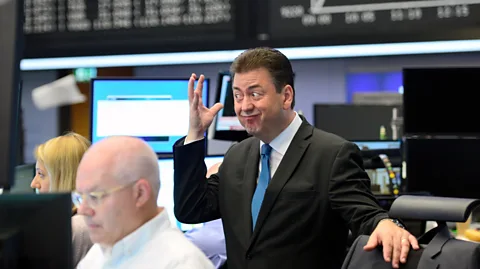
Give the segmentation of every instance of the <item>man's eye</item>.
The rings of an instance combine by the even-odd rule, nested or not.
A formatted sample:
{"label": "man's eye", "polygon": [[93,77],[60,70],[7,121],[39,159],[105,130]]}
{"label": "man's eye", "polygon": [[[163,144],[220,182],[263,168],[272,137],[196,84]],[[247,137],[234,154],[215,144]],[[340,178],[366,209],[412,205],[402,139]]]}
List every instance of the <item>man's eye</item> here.
{"label": "man's eye", "polygon": [[101,198],[95,195],[89,195],[89,199],[93,202],[97,201]]}

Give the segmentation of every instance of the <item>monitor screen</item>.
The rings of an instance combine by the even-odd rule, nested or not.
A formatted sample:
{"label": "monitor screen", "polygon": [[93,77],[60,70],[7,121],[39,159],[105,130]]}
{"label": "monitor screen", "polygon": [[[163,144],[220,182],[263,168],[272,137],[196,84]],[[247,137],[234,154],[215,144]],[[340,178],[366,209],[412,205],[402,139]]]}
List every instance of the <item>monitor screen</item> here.
{"label": "monitor screen", "polygon": [[[371,181],[371,189],[374,195],[393,195],[390,184],[390,179],[386,168],[378,168],[376,169],[367,169],[365,170],[368,174]],[[393,171],[395,175],[396,180],[400,186],[401,184],[401,167],[393,167]]]}
{"label": "monitor screen", "polygon": [[30,164],[19,165],[15,167],[15,174],[14,179],[15,183],[13,187],[10,189],[9,193],[32,193],[36,191],[31,187],[31,183],[33,179],[35,176],[36,170],[35,163],[32,163]]}
{"label": "monitor screen", "polygon": [[[105,137],[119,135],[134,136],[144,139],[156,153],[171,154],[173,145],[176,141],[187,134],[189,121],[188,79],[157,79],[135,78],[97,78],[92,80],[92,102],[91,139],[93,144]],[[208,107],[209,80],[206,79],[203,88],[203,102]]]}
{"label": "monitor screen", "polygon": [[473,98],[479,84],[480,68],[414,68],[403,70],[404,88],[404,99],[403,103],[404,107],[404,129],[406,134],[413,135],[480,135],[480,125],[476,124],[478,121],[478,100]]}
{"label": "monitor screen", "polygon": [[71,221],[72,213],[71,196],[69,192],[62,194],[6,194],[0,195],[0,268],[40,268],[63,269],[73,268],[72,235]]}
{"label": "monitor screen", "polygon": [[[177,227],[183,231],[187,231],[196,227],[202,226],[204,224],[186,224],[178,222],[174,214],[174,201],[173,197],[174,175],[174,167],[172,158],[167,158],[158,160],[160,172],[161,187],[157,202],[159,206],[164,207],[167,211],[169,216],[172,223],[176,223]],[[215,164],[223,161],[223,156],[206,156],[205,159],[205,163],[208,169]]]}
{"label": "monitor screen", "polygon": [[398,139],[402,137],[403,133],[402,128],[395,128],[392,125],[392,119],[396,116],[402,115],[401,106],[385,105],[357,105],[335,104],[314,104],[314,122],[315,127],[340,136],[350,141],[370,141]]}
{"label": "monitor screen", "polygon": [[406,161],[407,191],[412,192],[427,192],[435,196],[466,198],[471,198],[480,199],[480,180],[476,169],[480,161],[480,139],[407,139],[405,143]]}
{"label": "monitor screen", "polygon": [[213,126],[214,130],[210,133],[212,134],[210,138],[213,139],[231,141],[241,141],[249,136],[242,125],[240,123],[235,112],[234,107],[234,103],[232,85],[232,77],[228,72],[224,72],[219,74],[217,85],[217,90],[215,103],[222,103],[225,107],[218,113]]}

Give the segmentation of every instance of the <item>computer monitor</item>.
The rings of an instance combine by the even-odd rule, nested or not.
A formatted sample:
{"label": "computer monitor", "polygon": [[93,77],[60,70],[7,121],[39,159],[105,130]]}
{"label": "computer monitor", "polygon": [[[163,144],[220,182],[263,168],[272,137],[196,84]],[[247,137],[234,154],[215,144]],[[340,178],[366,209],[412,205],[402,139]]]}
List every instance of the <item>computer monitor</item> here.
{"label": "computer monitor", "polygon": [[0,268],[18,269],[23,268],[34,268],[67,269],[73,268],[72,239],[71,221],[72,211],[71,195],[68,193],[56,194],[6,194],[0,195]]}
{"label": "computer monitor", "polygon": [[[122,135],[139,137],[145,140],[157,154],[172,154],[173,144],[179,139],[187,134],[189,125],[188,78],[180,79],[136,78],[94,78],[91,83],[92,104],[91,109],[91,139],[93,144],[104,138],[110,136]],[[208,107],[209,80],[207,78],[203,85],[203,102]]]}
{"label": "computer monitor", "polygon": [[404,99],[403,103],[404,109],[404,126],[405,134],[412,135],[428,135],[433,136],[438,135],[442,136],[446,135],[467,136],[480,136],[480,125],[478,124],[478,100],[474,97],[478,88],[480,73],[480,68],[408,68],[403,70],[404,90]]}
{"label": "computer monitor", "polygon": [[36,172],[35,163],[33,163],[29,164],[19,165],[15,167],[14,185],[9,191],[9,193],[33,193],[36,191],[35,190],[31,188],[31,183],[34,177]]}
{"label": "computer monitor", "polygon": [[[337,104],[314,104],[314,124],[317,128],[333,133],[351,141],[376,141],[382,139],[400,139],[403,134],[402,128],[398,128],[395,137],[393,133],[395,131],[392,127],[392,119],[395,113],[399,117],[402,115],[401,106],[377,105],[359,105]],[[384,135],[381,134],[383,128]]]}
{"label": "computer monitor", "polygon": [[[158,161],[159,165],[161,186],[160,191],[157,202],[159,206],[164,207],[168,213],[169,216],[172,223],[176,224],[177,227],[183,231],[187,231],[197,227],[203,226],[203,223],[198,224],[187,224],[181,223],[175,218],[174,211],[174,201],[173,197],[174,179],[174,163],[172,158],[163,158]],[[223,156],[220,155],[216,156],[209,156],[205,157],[205,163],[208,169],[215,164],[223,161]]]}
{"label": "computer monitor", "polygon": [[239,142],[249,137],[249,135],[239,121],[234,108],[234,104],[232,84],[232,78],[229,72],[221,72],[218,77],[215,103],[222,103],[224,107],[217,115],[212,126],[209,137],[211,139]]}
{"label": "computer monitor", "polygon": [[389,141],[355,141],[354,142],[361,150],[363,161],[363,165],[371,180],[371,190],[376,195],[398,195],[402,190],[402,165],[401,142],[393,140]]}
{"label": "computer monitor", "polygon": [[[399,195],[393,189],[392,191],[393,186],[391,186],[391,180],[386,168],[377,168],[373,169],[364,169],[368,174],[371,181],[371,190],[373,194],[378,195]],[[399,188],[401,185],[401,167],[391,167],[395,175],[395,181],[399,183]]]}
{"label": "computer monitor", "polygon": [[3,129],[0,133],[0,170],[0,188],[9,189],[13,184],[14,167],[17,163],[16,159],[18,138],[18,131],[17,127],[20,107],[20,62],[24,44],[23,39],[23,1],[8,0],[4,0],[0,2],[0,103],[0,125]]}
{"label": "computer monitor", "polygon": [[445,138],[443,139],[407,139],[405,143],[405,149],[407,188],[407,192],[427,192],[434,196],[466,198],[480,199],[480,180],[477,168],[480,162],[480,139],[463,139]]}

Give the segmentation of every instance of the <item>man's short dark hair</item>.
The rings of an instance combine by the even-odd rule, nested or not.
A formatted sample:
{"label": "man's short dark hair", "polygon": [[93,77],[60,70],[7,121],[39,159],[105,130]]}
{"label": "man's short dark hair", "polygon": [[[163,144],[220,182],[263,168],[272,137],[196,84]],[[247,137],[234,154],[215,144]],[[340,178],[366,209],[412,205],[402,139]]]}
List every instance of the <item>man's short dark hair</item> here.
{"label": "man's short dark hair", "polygon": [[256,69],[263,68],[267,69],[271,76],[277,92],[280,93],[286,84],[292,87],[294,95],[291,106],[293,110],[295,103],[294,75],[291,63],[287,57],[278,50],[266,47],[260,47],[258,48],[248,49],[242,53],[235,59],[230,68],[231,75],[234,77],[236,73],[245,73]]}

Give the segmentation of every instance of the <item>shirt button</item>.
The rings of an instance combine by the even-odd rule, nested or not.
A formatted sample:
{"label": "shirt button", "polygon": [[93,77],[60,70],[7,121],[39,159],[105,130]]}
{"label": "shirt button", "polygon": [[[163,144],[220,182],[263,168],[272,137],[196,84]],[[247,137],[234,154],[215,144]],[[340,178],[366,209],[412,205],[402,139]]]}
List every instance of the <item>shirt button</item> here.
{"label": "shirt button", "polygon": [[249,254],[246,256],[247,260],[251,260],[252,259],[252,255]]}

